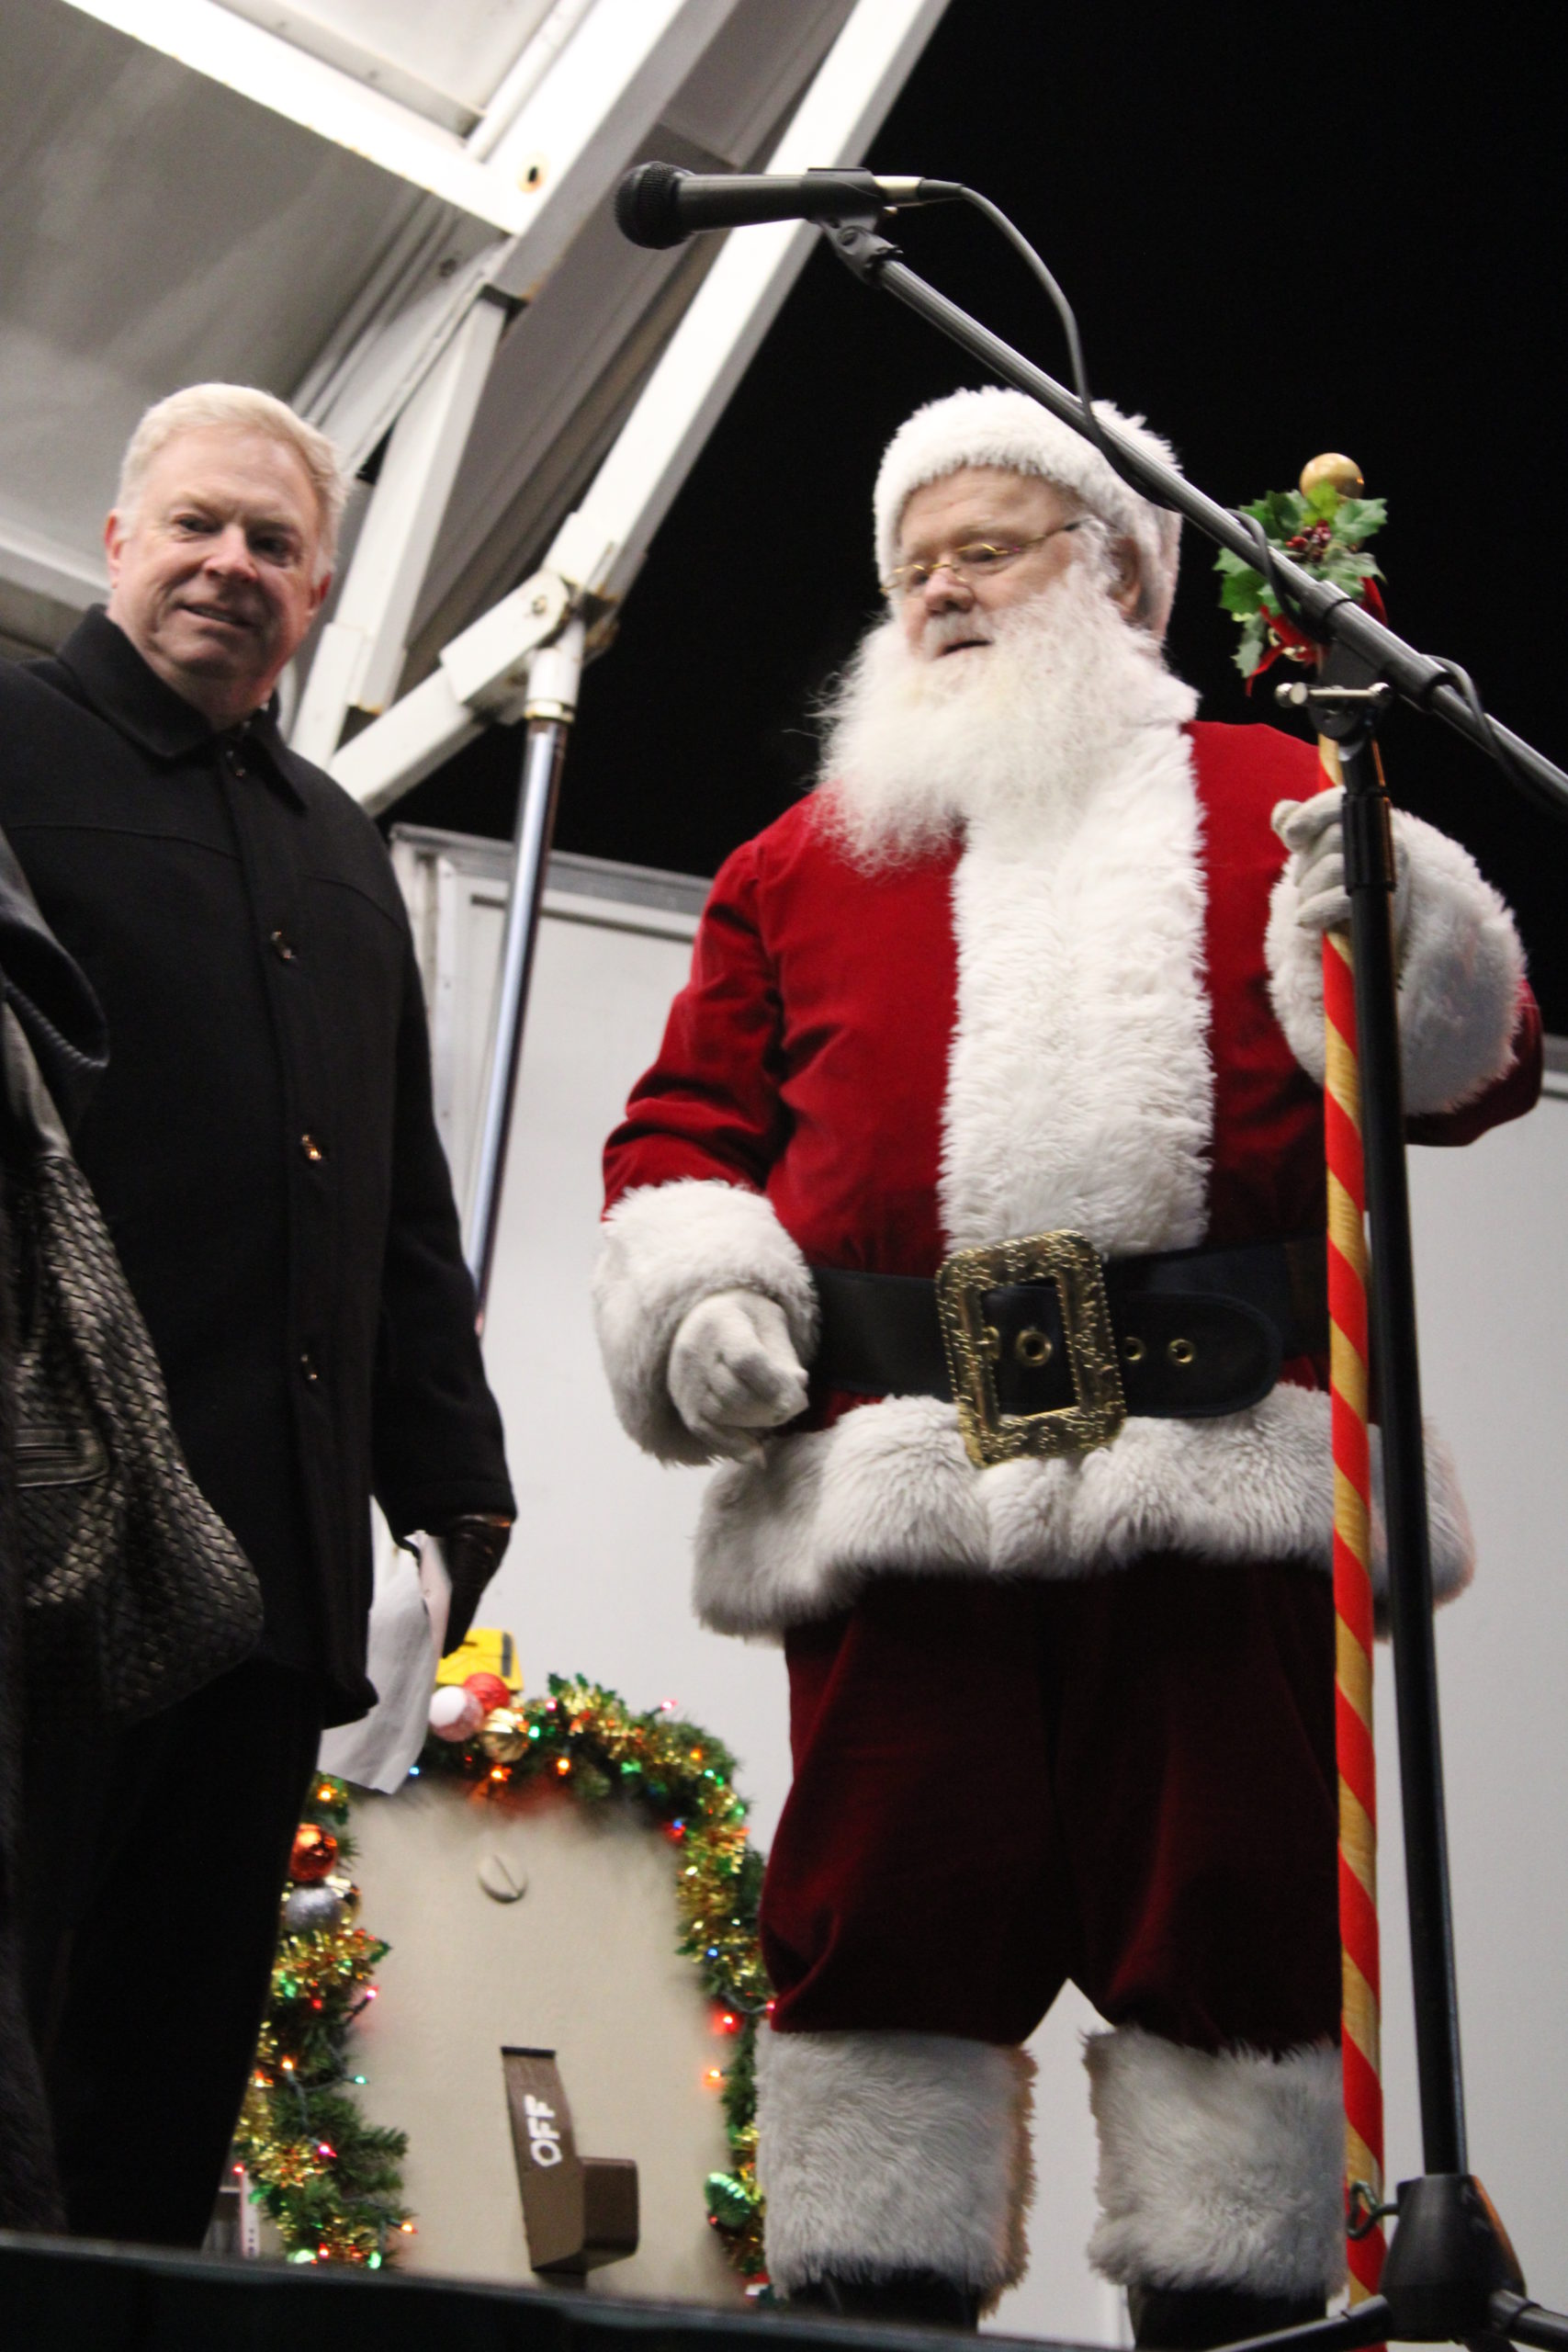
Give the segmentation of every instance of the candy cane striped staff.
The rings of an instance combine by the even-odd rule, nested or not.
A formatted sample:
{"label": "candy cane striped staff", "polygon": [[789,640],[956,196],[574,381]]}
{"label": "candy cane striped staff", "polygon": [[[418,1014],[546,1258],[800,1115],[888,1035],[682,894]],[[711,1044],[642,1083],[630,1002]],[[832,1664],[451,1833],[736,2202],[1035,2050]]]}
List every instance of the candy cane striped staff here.
{"label": "candy cane striped staff", "polygon": [[[1325,933],[1323,957],[1326,1046],[1325,1108],[1331,1396],[1335,1502],[1334,1529],[1343,2059],[1348,2215],[1358,2228],[1382,2203],[1383,2113],[1381,2072],[1380,1951],[1376,1881],[1376,1804],[1373,1695],[1367,1254],[1362,1140],[1352,954],[1348,931]],[[1376,2222],[1348,2241],[1351,2301],[1359,2301],[1377,2290],[1386,2247],[1382,2227]],[[1349,458],[1331,454],[1313,460],[1300,477],[1303,496],[1325,482],[1350,497],[1361,490],[1361,474]],[[1343,783],[1337,745],[1320,734],[1318,753],[1327,785]]]}

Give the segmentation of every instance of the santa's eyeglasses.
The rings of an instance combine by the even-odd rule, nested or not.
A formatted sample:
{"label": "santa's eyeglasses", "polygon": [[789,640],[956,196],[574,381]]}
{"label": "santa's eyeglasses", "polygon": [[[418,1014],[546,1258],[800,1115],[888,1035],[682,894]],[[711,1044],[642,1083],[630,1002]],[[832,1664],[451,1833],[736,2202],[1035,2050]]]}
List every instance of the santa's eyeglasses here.
{"label": "santa's eyeglasses", "polygon": [[940,571],[946,570],[970,582],[1000,572],[1021,556],[1059,535],[1075,532],[1081,527],[1083,517],[1056,526],[1021,542],[1004,545],[988,542],[971,542],[942,552],[930,560],[917,560],[896,567],[880,583],[885,593],[890,597],[907,597],[922,590]]}

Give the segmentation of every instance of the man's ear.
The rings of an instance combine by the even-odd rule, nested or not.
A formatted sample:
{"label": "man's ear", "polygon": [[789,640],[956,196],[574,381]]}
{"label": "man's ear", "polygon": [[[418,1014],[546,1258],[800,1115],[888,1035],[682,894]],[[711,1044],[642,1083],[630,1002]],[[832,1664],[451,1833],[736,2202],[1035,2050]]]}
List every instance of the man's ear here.
{"label": "man's ear", "polygon": [[321,575],[315,584],[312,592],[310,619],[313,622],[326,598],[332,585],[334,575],[329,571]]}
{"label": "man's ear", "polygon": [[120,566],[120,551],[127,535],[118,510],[111,510],[106,517],[103,532],[103,539],[111,590],[117,585]]}
{"label": "man's ear", "polygon": [[1122,537],[1113,540],[1111,548],[1114,569],[1111,600],[1125,619],[1131,621],[1136,618],[1144,602],[1144,590],[1139,555],[1135,543],[1129,537]]}

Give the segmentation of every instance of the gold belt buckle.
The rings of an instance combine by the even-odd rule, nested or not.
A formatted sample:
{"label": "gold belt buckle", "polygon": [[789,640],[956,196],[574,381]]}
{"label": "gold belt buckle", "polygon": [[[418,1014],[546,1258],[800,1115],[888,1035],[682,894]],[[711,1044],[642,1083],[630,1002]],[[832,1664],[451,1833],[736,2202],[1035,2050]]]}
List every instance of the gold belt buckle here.
{"label": "gold belt buckle", "polygon": [[[1101,1261],[1088,1237],[1074,1231],[1055,1231],[959,1251],[946,1259],[935,1277],[938,1306],[964,1443],[971,1460],[981,1468],[1015,1458],[1078,1456],[1114,1440],[1127,1417]],[[1057,1293],[1075,1398],[1073,1405],[1028,1415],[1005,1415],[998,1406],[994,1369],[998,1335],[985,1320],[981,1303],[987,1293],[1004,1286],[1043,1281],[1053,1283]]]}

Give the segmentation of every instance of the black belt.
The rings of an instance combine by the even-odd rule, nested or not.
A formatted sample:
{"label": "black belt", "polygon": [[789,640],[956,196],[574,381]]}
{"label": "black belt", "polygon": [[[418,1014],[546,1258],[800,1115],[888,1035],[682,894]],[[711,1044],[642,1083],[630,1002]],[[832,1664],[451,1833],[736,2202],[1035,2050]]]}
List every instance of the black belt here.
{"label": "black belt", "polygon": [[1084,1237],[1063,1232],[956,1253],[933,1280],[814,1268],[822,1333],[812,1372],[829,1389],[869,1396],[929,1395],[957,1400],[966,1444],[977,1463],[1029,1454],[1077,1453],[1110,1441],[1128,1415],[1198,1419],[1239,1411],[1270,1392],[1285,1359],[1322,1352],[1327,1346],[1325,1242],[1321,1234],[1287,1241],[1100,1261]]}

